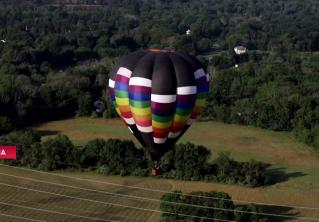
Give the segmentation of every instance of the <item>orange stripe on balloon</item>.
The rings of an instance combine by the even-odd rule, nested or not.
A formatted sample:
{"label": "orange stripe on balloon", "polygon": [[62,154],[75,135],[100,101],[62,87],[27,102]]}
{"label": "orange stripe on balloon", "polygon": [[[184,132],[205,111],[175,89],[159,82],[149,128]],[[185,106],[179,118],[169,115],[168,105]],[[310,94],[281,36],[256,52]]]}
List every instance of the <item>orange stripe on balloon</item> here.
{"label": "orange stripe on balloon", "polygon": [[125,106],[121,105],[123,106],[118,106],[121,112],[131,112],[131,109],[129,105]]}
{"label": "orange stripe on balloon", "polygon": [[158,128],[153,126],[153,131],[161,132],[165,132],[165,131],[169,130],[169,127],[165,128]]}
{"label": "orange stripe on balloon", "polygon": [[151,121],[152,119],[151,120],[151,115],[137,115],[133,113],[133,116],[136,122],[141,121]]}

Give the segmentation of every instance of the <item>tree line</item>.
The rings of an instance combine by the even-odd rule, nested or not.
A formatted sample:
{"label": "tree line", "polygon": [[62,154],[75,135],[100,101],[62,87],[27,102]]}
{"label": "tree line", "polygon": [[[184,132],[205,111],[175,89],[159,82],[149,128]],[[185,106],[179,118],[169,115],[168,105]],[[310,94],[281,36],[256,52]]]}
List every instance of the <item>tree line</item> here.
{"label": "tree line", "polygon": [[171,150],[162,157],[160,166],[161,172],[159,177],[186,180],[201,180],[244,185],[254,187],[265,185],[268,183],[269,179],[267,175],[267,171],[268,165],[264,163],[253,160],[246,162],[238,162],[231,158],[230,153],[224,152],[218,153],[216,158],[212,162],[210,161],[211,153],[205,146],[198,146],[188,142],[186,143],[177,144],[174,149]]}
{"label": "tree line", "polygon": [[[17,146],[17,160],[3,160],[4,163],[48,171],[67,169],[76,169],[86,171],[94,171],[106,175],[119,175],[150,176],[150,169],[155,165],[147,156],[142,148],[137,148],[132,141],[113,139],[106,140],[96,139],[89,141],[86,145],[78,147],[74,145],[70,139],[64,135],[59,135],[42,142],[38,133],[34,131],[17,131],[0,137],[0,145],[13,145]],[[207,148],[189,143],[177,144],[173,149],[163,156],[160,165],[159,177],[186,180],[201,180],[235,184],[240,184],[253,187],[267,185],[267,168],[266,164],[252,160],[249,162],[239,162],[234,160],[226,153],[220,153],[212,163],[210,160],[210,152]]]}

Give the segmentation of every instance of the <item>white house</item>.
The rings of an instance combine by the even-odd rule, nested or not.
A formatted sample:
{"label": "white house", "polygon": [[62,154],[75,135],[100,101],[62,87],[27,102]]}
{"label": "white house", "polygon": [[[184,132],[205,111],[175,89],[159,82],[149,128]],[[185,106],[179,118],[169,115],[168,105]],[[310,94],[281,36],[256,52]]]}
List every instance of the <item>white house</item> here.
{"label": "white house", "polygon": [[186,34],[187,36],[191,34],[191,30],[189,28],[186,32]]}
{"label": "white house", "polygon": [[246,53],[248,51],[246,47],[242,46],[236,46],[234,49],[235,53],[238,55]]}

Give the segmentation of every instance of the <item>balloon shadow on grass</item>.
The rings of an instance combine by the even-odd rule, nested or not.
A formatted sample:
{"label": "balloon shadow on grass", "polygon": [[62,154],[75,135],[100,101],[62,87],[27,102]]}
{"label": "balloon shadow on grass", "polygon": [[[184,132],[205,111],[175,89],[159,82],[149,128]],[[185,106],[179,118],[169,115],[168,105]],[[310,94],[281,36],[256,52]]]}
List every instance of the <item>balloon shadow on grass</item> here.
{"label": "balloon shadow on grass", "polygon": [[38,133],[42,136],[52,136],[56,135],[60,133],[60,131],[50,130],[37,130]]}
{"label": "balloon shadow on grass", "polygon": [[262,213],[268,214],[272,214],[274,216],[269,215],[261,216],[263,222],[282,222],[291,221],[295,219],[293,218],[300,216],[298,212],[292,212],[290,211],[294,209],[290,207],[273,206],[265,205],[259,205],[261,209]]}
{"label": "balloon shadow on grass", "polygon": [[266,185],[273,185],[278,183],[285,182],[292,178],[296,178],[305,176],[308,175],[302,172],[286,172],[286,169],[284,168],[273,168],[269,169],[269,166],[266,173],[267,178]]}

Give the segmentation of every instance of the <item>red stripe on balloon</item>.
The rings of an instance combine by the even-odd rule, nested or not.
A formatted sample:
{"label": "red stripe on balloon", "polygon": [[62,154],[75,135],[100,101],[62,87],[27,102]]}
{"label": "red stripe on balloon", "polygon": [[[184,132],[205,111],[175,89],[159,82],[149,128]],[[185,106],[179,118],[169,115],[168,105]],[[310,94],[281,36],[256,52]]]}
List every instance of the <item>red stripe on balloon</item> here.
{"label": "red stripe on balloon", "polygon": [[158,132],[153,130],[153,137],[160,138],[166,138],[168,136],[169,130],[167,130],[164,132]]}
{"label": "red stripe on balloon", "polygon": [[132,118],[132,113],[130,112],[122,112],[120,106],[119,108],[121,112],[121,116],[125,118]]}
{"label": "red stripe on balloon", "polygon": [[136,124],[140,126],[147,127],[152,125],[152,124],[151,120],[148,120],[144,121],[136,121]]}
{"label": "red stripe on balloon", "polygon": [[130,85],[129,88],[129,92],[132,93],[140,93],[151,94],[151,89],[150,87],[140,86]]}
{"label": "red stripe on balloon", "polygon": [[176,101],[186,102],[190,103],[194,103],[194,102],[196,99],[196,94],[193,94],[189,95],[177,95],[176,97]]}
{"label": "red stripe on balloon", "polygon": [[115,82],[120,82],[121,83],[128,84],[129,82],[129,78],[126,77],[121,75],[116,75]]}
{"label": "red stripe on balloon", "polygon": [[152,100],[151,104],[151,108],[152,112],[153,113],[157,115],[165,116],[174,114],[175,110],[175,106],[176,106],[175,102],[173,103],[161,103],[153,102]]}

